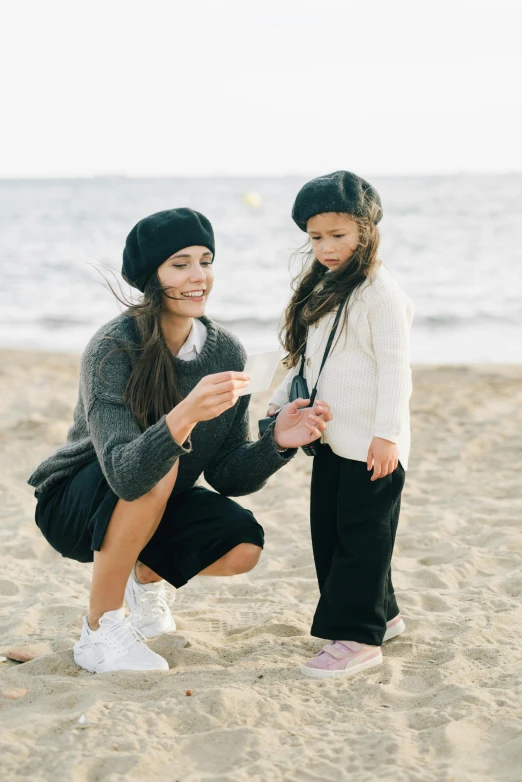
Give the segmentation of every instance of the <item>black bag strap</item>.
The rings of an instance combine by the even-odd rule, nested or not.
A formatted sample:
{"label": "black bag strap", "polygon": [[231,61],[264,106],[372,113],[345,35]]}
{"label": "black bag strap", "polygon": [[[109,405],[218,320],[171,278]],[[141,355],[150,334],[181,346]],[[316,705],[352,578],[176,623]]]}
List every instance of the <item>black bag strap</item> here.
{"label": "black bag strap", "polygon": [[[343,308],[344,308],[345,302],[340,302],[336,315],[329,337],[323,356],[316,382],[310,396],[310,406],[313,406],[317,393],[317,388],[320,377],[333,343],[338,327]],[[301,364],[299,374],[304,378],[304,370],[306,350],[307,344],[305,343],[302,351],[301,360]]]}

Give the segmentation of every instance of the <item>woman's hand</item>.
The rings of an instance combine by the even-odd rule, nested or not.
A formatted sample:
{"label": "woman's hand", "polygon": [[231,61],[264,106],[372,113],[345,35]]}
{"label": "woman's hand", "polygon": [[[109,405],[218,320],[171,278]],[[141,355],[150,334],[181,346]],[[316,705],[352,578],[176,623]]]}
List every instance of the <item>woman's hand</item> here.
{"label": "woman's hand", "polygon": [[267,417],[271,417],[274,416],[279,409],[278,405],[270,404],[267,411]]}
{"label": "woman's hand", "polygon": [[367,460],[367,466],[368,470],[373,469],[372,481],[382,478],[390,474],[397,468],[399,459],[398,456],[398,448],[396,444],[388,440],[374,436],[369,448]]}
{"label": "woman's hand", "polygon": [[181,403],[184,407],[191,421],[195,424],[199,422],[214,419],[235,405],[239,398],[239,392],[247,387],[250,379],[248,375],[243,372],[230,371],[206,376],[200,381]]}
{"label": "woman's hand", "polygon": [[[326,421],[316,413],[315,408],[307,407],[309,400],[299,399],[283,407],[277,417],[274,432],[275,441],[280,448],[296,448],[308,444],[321,437],[326,428]],[[331,414],[327,405],[320,415],[329,415],[328,420],[331,420]]]}
{"label": "woman's hand", "polygon": [[250,379],[248,375],[243,372],[230,371],[205,376],[180,403],[169,412],[166,418],[169,431],[176,442],[181,443],[186,441],[197,422],[212,420],[234,406],[239,398],[239,392],[247,387]]}

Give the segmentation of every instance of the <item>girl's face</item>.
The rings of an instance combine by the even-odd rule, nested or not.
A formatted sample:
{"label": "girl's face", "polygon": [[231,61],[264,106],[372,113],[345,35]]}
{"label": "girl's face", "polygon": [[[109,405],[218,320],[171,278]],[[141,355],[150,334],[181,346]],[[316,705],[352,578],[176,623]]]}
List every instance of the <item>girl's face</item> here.
{"label": "girl's face", "polygon": [[346,214],[340,214],[331,212],[316,215],[307,221],[307,230],[315,256],[320,263],[332,270],[337,270],[352,256],[359,244],[359,232],[358,225],[352,217]]}
{"label": "girl's face", "polygon": [[179,317],[197,318],[204,314],[207,299],[213,284],[214,277],[212,265],[213,261],[213,256],[210,250],[203,246],[192,246],[180,250],[158,267],[157,274],[165,294],[165,307],[170,313]]}

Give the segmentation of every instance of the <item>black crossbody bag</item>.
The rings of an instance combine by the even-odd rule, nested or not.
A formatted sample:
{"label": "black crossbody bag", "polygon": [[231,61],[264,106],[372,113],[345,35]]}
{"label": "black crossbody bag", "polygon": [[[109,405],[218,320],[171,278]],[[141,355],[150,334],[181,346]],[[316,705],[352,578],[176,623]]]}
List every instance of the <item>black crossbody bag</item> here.
{"label": "black crossbody bag", "polygon": [[[328,340],[314,388],[310,394],[306,380],[304,376],[304,370],[306,358],[306,350],[307,344],[305,343],[302,350],[300,368],[298,373],[292,380],[289,397],[289,401],[292,402],[299,398],[310,399],[309,407],[313,407],[316,398],[318,383],[323,369],[331,349],[338,327],[344,304],[342,301],[338,308],[336,315]],[[259,430],[261,437],[270,424],[274,422],[278,414],[264,418],[259,421]],[[302,446],[302,450],[309,456],[314,456],[317,452],[317,447],[318,440],[308,445]]]}

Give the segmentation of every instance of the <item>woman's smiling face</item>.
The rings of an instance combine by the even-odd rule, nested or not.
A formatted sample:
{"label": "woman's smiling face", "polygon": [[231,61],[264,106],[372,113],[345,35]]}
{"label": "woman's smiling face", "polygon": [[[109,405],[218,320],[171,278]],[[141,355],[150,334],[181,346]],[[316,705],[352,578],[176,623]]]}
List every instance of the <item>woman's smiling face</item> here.
{"label": "woman's smiling face", "polygon": [[359,244],[359,229],[355,220],[349,214],[340,214],[333,212],[327,212],[310,218],[307,223],[307,230],[315,256],[320,263],[332,270],[337,270],[352,256]]}
{"label": "woman's smiling face", "polygon": [[165,296],[165,307],[171,314],[183,317],[197,318],[204,314],[207,299],[213,284],[214,277],[212,252],[204,246],[191,246],[180,250],[167,259],[157,270],[158,278],[164,290]]}

